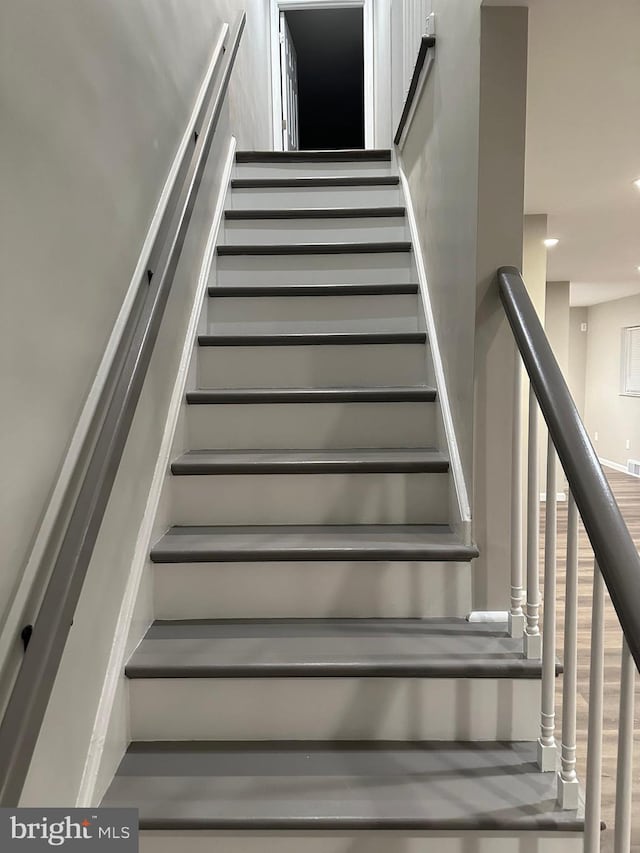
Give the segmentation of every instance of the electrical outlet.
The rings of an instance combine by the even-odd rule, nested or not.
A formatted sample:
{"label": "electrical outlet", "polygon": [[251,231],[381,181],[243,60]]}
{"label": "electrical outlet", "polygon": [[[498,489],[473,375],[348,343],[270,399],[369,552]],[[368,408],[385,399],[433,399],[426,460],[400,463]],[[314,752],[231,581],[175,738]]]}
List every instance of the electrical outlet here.
{"label": "electrical outlet", "polygon": [[631,443],[629,439],[627,439],[626,442],[626,448],[627,450],[630,449],[630,445]]}
{"label": "electrical outlet", "polygon": [[595,431],[594,436],[594,440],[597,442],[599,439],[599,435],[598,431]]}
{"label": "electrical outlet", "polygon": [[581,332],[587,332],[588,327],[586,322],[582,322],[580,328]]}

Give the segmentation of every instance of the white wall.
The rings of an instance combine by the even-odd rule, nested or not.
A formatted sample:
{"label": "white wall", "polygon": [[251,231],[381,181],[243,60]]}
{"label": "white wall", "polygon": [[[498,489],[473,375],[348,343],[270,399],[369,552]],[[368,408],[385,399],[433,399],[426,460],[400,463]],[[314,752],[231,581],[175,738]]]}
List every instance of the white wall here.
{"label": "white wall", "polygon": [[[0,245],[2,260],[0,391],[2,401],[0,459],[4,485],[0,507],[0,620],[24,565],[37,528],[138,259],[147,229],[191,110],[223,20],[234,16],[242,5],[232,0],[65,0],[5,0],[0,6],[0,183],[2,190]],[[232,122],[243,146],[254,147],[268,145],[270,116],[266,73],[266,0],[249,2],[249,24],[232,91]]]}
{"label": "white wall", "polygon": [[[599,457],[625,467],[629,458],[640,459],[640,397],[625,396],[620,393],[621,381],[621,337],[623,328],[640,324],[640,295],[589,306],[587,320],[588,326],[587,339],[585,423]],[[631,447],[625,447],[628,440]],[[596,431],[599,437],[595,441]]]}
{"label": "white wall", "polygon": [[[163,186],[185,132],[224,20],[234,20],[242,5],[230,0],[59,0],[55,4],[33,0],[6,0],[0,7],[0,186],[9,204],[0,204],[0,247],[3,260],[0,376],[3,486],[0,525],[0,603],[8,606],[29,554],[32,541],[132,277]],[[244,148],[267,147],[270,136],[266,0],[247,0],[247,28],[183,253],[147,378],[74,621],[24,793],[24,803],[71,805],[78,795],[113,645],[126,637],[132,571],[136,553],[148,554],[148,541],[139,540],[203,254],[232,132]],[[107,768],[116,764],[126,739],[126,708],[120,686],[116,700],[116,733],[108,742]],[[149,598],[143,587],[133,619],[133,635],[152,618]],[[18,643],[12,643],[10,664],[19,663]]]}

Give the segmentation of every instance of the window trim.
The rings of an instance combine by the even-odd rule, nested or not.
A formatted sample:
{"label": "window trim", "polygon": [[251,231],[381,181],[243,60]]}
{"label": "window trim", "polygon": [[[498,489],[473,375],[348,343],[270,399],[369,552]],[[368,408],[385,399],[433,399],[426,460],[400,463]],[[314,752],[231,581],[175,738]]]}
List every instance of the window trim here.
{"label": "window trim", "polygon": [[631,373],[630,368],[631,366],[630,361],[632,341],[634,333],[638,335],[640,344],[640,323],[632,326],[623,327],[621,331],[621,387],[620,396],[640,397],[640,384],[635,388],[630,388],[629,384]]}

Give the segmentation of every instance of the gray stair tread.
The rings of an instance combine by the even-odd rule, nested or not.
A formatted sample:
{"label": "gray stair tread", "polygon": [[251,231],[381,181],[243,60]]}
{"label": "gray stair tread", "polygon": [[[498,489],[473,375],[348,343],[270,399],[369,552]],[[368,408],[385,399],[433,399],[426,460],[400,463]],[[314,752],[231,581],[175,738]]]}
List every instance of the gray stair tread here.
{"label": "gray stair tread", "polygon": [[111,807],[127,806],[139,808],[142,829],[293,829],[326,830],[369,829],[582,831],[585,823],[578,812],[559,809],[555,801],[555,773],[540,773],[535,765],[536,747],[535,743],[399,743],[395,742],[357,743],[277,742],[255,743],[132,743],[101,805]]}
{"label": "gray stair tread", "polygon": [[408,473],[419,472],[441,473],[449,471],[448,458],[439,451],[431,448],[419,449],[364,449],[342,450],[282,450],[278,451],[264,450],[195,450],[185,453],[172,463],[172,472],[176,475],[190,475],[224,473],[275,473],[404,472]]}
{"label": "gray stair tread", "polygon": [[151,555],[153,562],[209,562],[277,560],[298,561],[349,560],[469,561],[479,555],[476,547],[464,545],[447,525],[276,525],[272,526],[177,526],[170,529],[152,549]]}
{"label": "gray stair tread", "polygon": [[489,678],[540,678],[541,662],[524,658],[521,640],[509,638],[506,624],[472,624],[463,619],[378,619],[193,620],[172,622],[157,621],[153,624],[127,664],[126,673],[129,678],[207,678],[320,677]]}
{"label": "gray stair tread", "polygon": [[352,219],[365,218],[404,217],[406,213],[406,208],[402,206],[377,206],[373,207],[347,207],[315,208],[284,208],[262,209],[233,209],[225,211],[225,217],[226,221],[297,219],[323,219],[346,218]]}
{"label": "gray stair tread", "polygon": [[254,150],[237,151],[236,156],[236,163],[271,163],[294,162],[341,162],[360,161],[391,162],[391,149],[341,149],[319,150],[311,149],[290,151]]}
{"label": "gray stair tread", "polygon": [[188,392],[186,396],[187,402],[191,404],[209,404],[234,403],[243,404],[266,403],[331,403],[432,402],[436,399],[436,390],[427,386],[388,387],[302,388],[274,388],[199,390]]}
{"label": "gray stair tread", "polygon": [[328,254],[361,254],[406,253],[411,252],[411,241],[372,242],[346,242],[302,243],[271,244],[221,245],[216,248],[219,256],[305,255]]}
{"label": "gray stair tread", "polygon": [[352,175],[354,176],[304,177],[280,177],[258,178],[235,178],[231,180],[231,187],[241,189],[300,188],[327,187],[344,186],[348,187],[361,186],[398,186],[400,181],[398,176],[366,176]]}
{"label": "gray stair tread", "polygon": [[297,332],[244,334],[238,333],[234,334],[200,335],[198,339],[199,346],[314,346],[371,345],[422,345],[426,343],[427,337],[425,332],[410,331],[372,332]]}
{"label": "gray stair tread", "polygon": [[343,295],[347,296],[370,295],[410,295],[417,294],[419,288],[417,284],[374,284],[370,285],[356,284],[327,284],[313,285],[250,285],[228,286],[213,285],[209,287],[209,296],[218,298],[231,297],[285,297],[332,296]]}

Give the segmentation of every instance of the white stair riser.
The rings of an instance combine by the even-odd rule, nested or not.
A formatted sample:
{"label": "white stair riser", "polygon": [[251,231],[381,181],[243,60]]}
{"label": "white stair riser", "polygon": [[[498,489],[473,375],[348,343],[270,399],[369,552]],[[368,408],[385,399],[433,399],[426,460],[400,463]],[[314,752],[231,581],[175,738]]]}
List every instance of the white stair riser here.
{"label": "white stair riser", "polygon": [[350,474],[252,474],[185,476],[173,477],[171,485],[172,503],[172,523],[178,525],[251,524],[395,524],[446,523],[448,519],[448,474],[413,474]]}
{"label": "white stair riser", "polygon": [[436,442],[435,404],[426,402],[382,403],[311,403],[192,405],[188,407],[189,447],[196,449],[323,449],[384,447],[388,448],[434,446]]}
{"label": "white stair riser", "polygon": [[253,178],[272,178],[276,177],[291,178],[332,177],[389,176],[392,172],[392,161],[366,161],[322,162],[305,161],[272,163],[236,163],[233,177],[242,179]]}
{"label": "white stair riser", "polygon": [[200,347],[198,354],[199,387],[203,389],[228,388],[292,388],[301,387],[316,388],[327,387],[416,385],[425,384],[427,379],[426,360],[426,346],[417,344],[359,344],[355,345],[251,346],[228,346]]}
{"label": "white stair riser", "polygon": [[331,831],[252,832],[166,831],[162,832],[142,831],[140,835],[140,853],[175,853],[176,849],[184,853],[232,853],[432,853],[534,853],[583,853],[583,833],[507,832],[495,832],[457,831],[444,833],[380,831],[355,831],[350,833]]}
{"label": "white stair riser", "polygon": [[300,561],[162,564],[153,564],[155,615],[157,619],[286,618],[428,618],[451,616],[464,617],[472,610],[472,576],[471,563],[378,561]]}
{"label": "white stair riser", "polygon": [[470,679],[443,678],[431,679],[401,678],[319,678],[134,679],[129,682],[130,692],[132,738],[142,740],[400,740],[534,740],[539,730],[540,684],[538,680],[484,678]]}
{"label": "white stair riser", "polygon": [[403,217],[372,217],[370,218],[336,218],[330,219],[230,220],[225,225],[223,238],[221,244],[231,245],[307,243],[316,242],[369,242],[404,241],[408,239],[408,228]]}
{"label": "white stair riser", "polygon": [[409,283],[412,277],[410,252],[370,253],[357,253],[301,255],[255,255],[221,256],[217,258],[217,281],[219,285],[236,286],[240,285],[335,284],[372,284]]}
{"label": "white stair riser", "polygon": [[208,305],[208,334],[259,331],[285,332],[342,331],[416,331],[418,327],[418,296],[411,294],[393,296],[357,296],[227,297],[210,299]]}
{"label": "white stair riser", "polygon": [[402,203],[399,185],[375,186],[293,187],[251,188],[233,188],[229,197],[228,209],[278,209],[327,207],[398,206]]}

